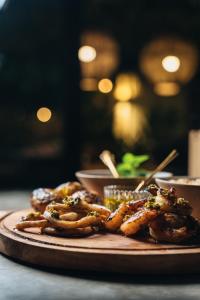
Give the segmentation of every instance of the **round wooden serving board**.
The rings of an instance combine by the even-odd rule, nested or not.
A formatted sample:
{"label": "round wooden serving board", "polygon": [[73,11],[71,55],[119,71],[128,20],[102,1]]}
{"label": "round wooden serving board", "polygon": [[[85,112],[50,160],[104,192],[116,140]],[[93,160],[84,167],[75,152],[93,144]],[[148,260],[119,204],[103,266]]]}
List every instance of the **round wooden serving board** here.
{"label": "round wooden serving board", "polygon": [[200,273],[200,244],[181,245],[161,244],[157,244],[152,241],[145,240],[141,238],[139,239],[128,238],[117,234],[97,234],[86,237],[78,238],[68,238],[54,237],[40,234],[39,229],[30,229],[25,232],[22,232],[15,229],[15,224],[30,211],[23,210],[14,213],[4,212],[0,212],[0,251],[6,255],[35,265],[68,269],[121,272],[139,274],[167,274]]}

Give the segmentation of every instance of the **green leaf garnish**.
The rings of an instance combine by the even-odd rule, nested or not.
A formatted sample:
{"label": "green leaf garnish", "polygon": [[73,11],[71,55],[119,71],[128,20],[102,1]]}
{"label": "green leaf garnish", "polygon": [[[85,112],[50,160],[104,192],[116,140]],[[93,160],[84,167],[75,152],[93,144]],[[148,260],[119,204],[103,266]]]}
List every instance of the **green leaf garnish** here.
{"label": "green leaf garnish", "polygon": [[147,155],[134,155],[133,153],[129,153],[129,152],[125,154],[124,154],[122,158],[122,162],[117,165],[117,170],[121,176],[145,176],[147,173],[147,171],[138,167],[142,166],[140,165],[149,159],[149,156]]}

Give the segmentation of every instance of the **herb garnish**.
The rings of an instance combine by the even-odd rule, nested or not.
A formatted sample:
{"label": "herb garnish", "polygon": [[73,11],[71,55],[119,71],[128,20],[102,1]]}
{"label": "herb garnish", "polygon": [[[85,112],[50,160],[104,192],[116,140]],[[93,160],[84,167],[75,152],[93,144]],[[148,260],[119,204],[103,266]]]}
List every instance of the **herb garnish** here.
{"label": "herb garnish", "polygon": [[59,219],[59,213],[55,210],[51,210],[50,213],[52,218]]}
{"label": "herb garnish", "polygon": [[160,209],[160,205],[157,203],[156,202],[156,197],[152,197],[150,198],[149,198],[147,202],[146,202],[144,206],[149,209]]}
{"label": "herb garnish", "polygon": [[75,206],[79,204],[81,199],[78,197],[75,198],[71,197],[67,197],[62,200],[63,204],[70,206]]}
{"label": "herb garnish", "polygon": [[87,216],[93,216],[98,217],[99,215],[100,214],[96,211],[92,211],[88,212]]}

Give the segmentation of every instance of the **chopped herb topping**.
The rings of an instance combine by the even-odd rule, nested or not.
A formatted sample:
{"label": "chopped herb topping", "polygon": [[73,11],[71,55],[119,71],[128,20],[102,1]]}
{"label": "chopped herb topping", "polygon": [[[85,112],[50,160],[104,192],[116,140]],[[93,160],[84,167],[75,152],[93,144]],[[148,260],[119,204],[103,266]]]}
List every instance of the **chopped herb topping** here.
{"label": "chopped herb topping", "polygon": [[160,209],[160,205],[157,203],[156,202],[156,201],[155,197],[152,197],[145,203],[145,207],[149,209]]}
{"label": "chopped herb topping", "polygon": [[37,219],[41,216],[41,213],[39,212],[31,212],[33,213],[29,213],[26,217],[22,217],[22,219],[23,221]]}
{"label": "chopped herb topping", "polygon": [[165,196],[163,197],[168,197],[169,191],[167,189],[161,188],[159,190],[160,195]]}
{"label": "chopped herb topping", "polygon": [[146,189],[146,191],[150,193],[154,196],[158,195],[157,194],[158,188],[155,184],[150,184]]}
{"label": "chopped herb topping", "polygon": [[93,216],[98,217],[99,215],[99,213],[95,211],[90,211],[90,213],[89,211],[87,215],[89,216]]}
{"label": "chopped herb topping", "polygon": [[62,202],[64,203],[62,204],[65,204],[69,206],[74,206],[78,205],[81,199],[79,197],[75,198],[71,197],[67,197],[65,198],[64,198]]}
{"label": "chopped herb topping", "polygon": [[189,202],[183,198],[177,198],[176,203],[178,205],[184,206],[188,206],[189,204]]}
{"label": "chopped herb topping", "polygon": [[124,218],[123,221],[124,222],[128,220],[132,215],[127,214]]}
{"label": "chopped herb topping", "polygon": [[36,212],[28,214],[28,217],[36,217],[36,218],[41,216],[41,212]]}
{"label": "chopped herb topping", "polygon": [[59,219],[59,214],[56,210],[52,210],[51,212],[50,210],[51,217],[57,219]]}

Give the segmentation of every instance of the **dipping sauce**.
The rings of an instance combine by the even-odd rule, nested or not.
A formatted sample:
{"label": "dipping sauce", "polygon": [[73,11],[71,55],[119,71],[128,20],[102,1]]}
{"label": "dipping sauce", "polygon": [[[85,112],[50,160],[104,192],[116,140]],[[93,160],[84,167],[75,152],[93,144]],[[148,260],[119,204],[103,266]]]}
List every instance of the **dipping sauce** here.
{"label": "dipping sauce", "polygon": [[146,191],[143,191],[135,192],[135,187],[125,186],[115,185],[111,185],[109,186],[105,186],[104,189],[104,205],[112,211],[113,211],[118,208],[119,205],[123,202],[127,202],[133,200],[138,200],[146,198],[148,198],[150,194]]}

